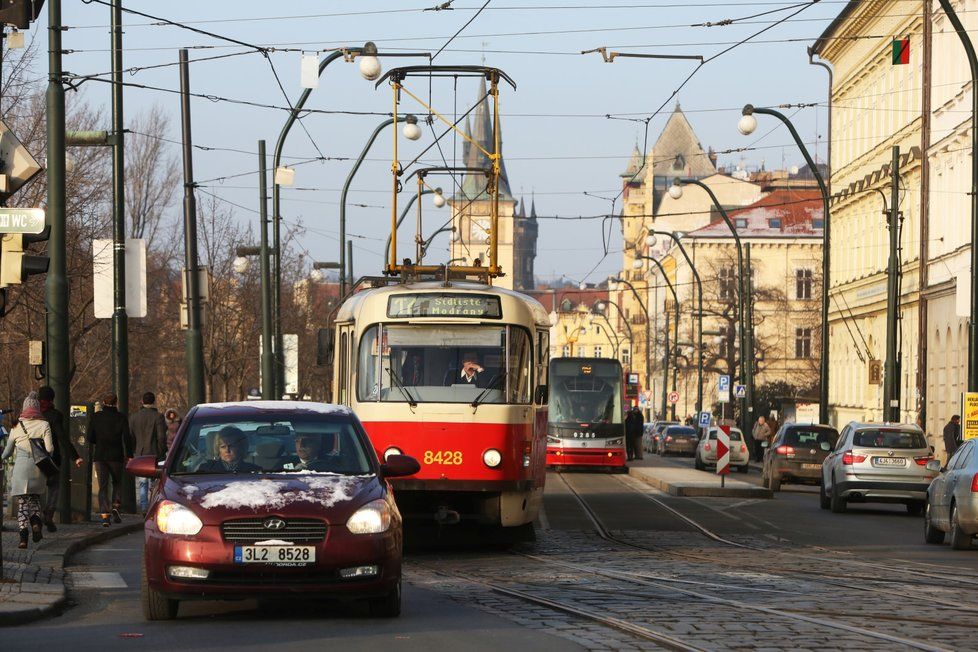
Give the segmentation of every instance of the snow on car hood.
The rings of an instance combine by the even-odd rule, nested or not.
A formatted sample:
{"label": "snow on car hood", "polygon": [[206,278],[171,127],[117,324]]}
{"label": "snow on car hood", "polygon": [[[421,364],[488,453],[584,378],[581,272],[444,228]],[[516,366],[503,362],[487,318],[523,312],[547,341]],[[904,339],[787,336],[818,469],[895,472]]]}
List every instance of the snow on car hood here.
{"label": "snow on car hood", "polygon": [[300,504],[326,509],[353,499],[377,476],[370,475],[354,476],[320,473],[301,474],[248,479],[224,476],[214,477],[197,477],[187,482],[181,482],[175,497],[209,510],[266,512],[272,510],[280,510],[290,505]]}

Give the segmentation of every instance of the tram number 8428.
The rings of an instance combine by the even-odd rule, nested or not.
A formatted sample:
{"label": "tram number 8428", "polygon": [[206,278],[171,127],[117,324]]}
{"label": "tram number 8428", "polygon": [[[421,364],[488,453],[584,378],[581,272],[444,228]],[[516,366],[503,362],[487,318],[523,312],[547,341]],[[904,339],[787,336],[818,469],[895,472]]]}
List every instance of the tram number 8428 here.
{"label": "tram number 8428", "polygon": [[462,451],[431,451],[429,450],[424,452],[423,459],[423,464],[457,465],[461,465],[463,461]]}

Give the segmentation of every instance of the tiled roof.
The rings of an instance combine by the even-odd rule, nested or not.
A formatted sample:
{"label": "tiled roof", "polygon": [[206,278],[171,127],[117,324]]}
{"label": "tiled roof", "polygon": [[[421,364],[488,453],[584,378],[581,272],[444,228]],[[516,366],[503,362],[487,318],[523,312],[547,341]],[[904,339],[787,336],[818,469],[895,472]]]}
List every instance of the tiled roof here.
{"label": "tiled roof", "polygon": [[675,108],[652,150],[653,172],[656,177],[688,176],[698,178],[709,176],[717,172],[715,165],[700,143],[692,127],[677,103]]}
{"label": "tiled roof", "polygon": [[[746,227],[737,227],[738,233],[743,237],[792,237],[821,236],[822,228],[813,227],[813,220],[823,218],[823,207],[820,193],[816,190],[776,190],[757,202],[745,207],[726,210],[734,225],[739,221],[747,220]],[[689,233],[689,237],[731,237],[730,229],[717,214],[711,224]]]}

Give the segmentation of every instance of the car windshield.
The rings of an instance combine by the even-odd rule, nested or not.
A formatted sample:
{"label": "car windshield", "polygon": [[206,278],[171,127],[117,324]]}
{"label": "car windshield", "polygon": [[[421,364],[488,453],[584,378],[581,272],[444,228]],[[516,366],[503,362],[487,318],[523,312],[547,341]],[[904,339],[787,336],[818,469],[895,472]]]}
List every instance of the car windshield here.
{"label": "car windshield", "polygon": [[909,431],[873,429],[871,430],[862,430],[855,433],[853,441],[853,445],[857,447],[872,448],[905,449],[922,449],[927,448],[927,444],[922,433]]}
{"label": "car windshield", "polygon": [[357,372],[357,393],[359,401],[467,403],[530,403],[531,348],[529,334],[516,326],[488,326],[446,325],[436,328],[403,324],[389,325],[372,326],[364,332],[359,345]]}
{"label": "car windshield", "polygon": [[364,441],[351,422],[318,415],[276,416],[265,419],[222,419],[194,418],[173,454],[172,474],[251,473],[327,473],[353,475],[373,473]]}
{"label": "car windshield", "polygon": [[682,426],[676,427],[670,427],[665,430],[667,435],[695,435],[696,431],[694,428]]}
{"label": "car windshield", "polygon": [[839,434],[833,429],[825,428],[813,429],[794,428],[787,431],[784,436],[783,444],[791,446],[806,447],[819,447],[823,443],[828,443],[831,447],[835,447]]}
{"label": "car windshield", "polygon": [[[737,430],[732,429],[729,434],[729,441],[742,441],[741,433]],[[711,430],[709,434],[709,440],[717,440],[717,430]]]}

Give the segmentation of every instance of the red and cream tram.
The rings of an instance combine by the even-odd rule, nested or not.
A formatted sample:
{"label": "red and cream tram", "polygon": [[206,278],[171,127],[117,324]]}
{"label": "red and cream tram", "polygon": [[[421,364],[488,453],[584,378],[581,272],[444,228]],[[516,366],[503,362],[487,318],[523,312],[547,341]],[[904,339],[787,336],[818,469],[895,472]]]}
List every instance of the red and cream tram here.
{"label": "red and cream tram", "polygon": [[503,527],[531,526],[542,500],[545,477],[549,317],[537,300],[505,289],[468,281],[393,283],[366,289],[350,296],[337,312],[334,345],[334,399],[352,407],[363,423],[379,457],[401,453],[415,457],[422,464],[419,474],[392,480],[399,508],[407,522],[449,524],[462,522]]}

